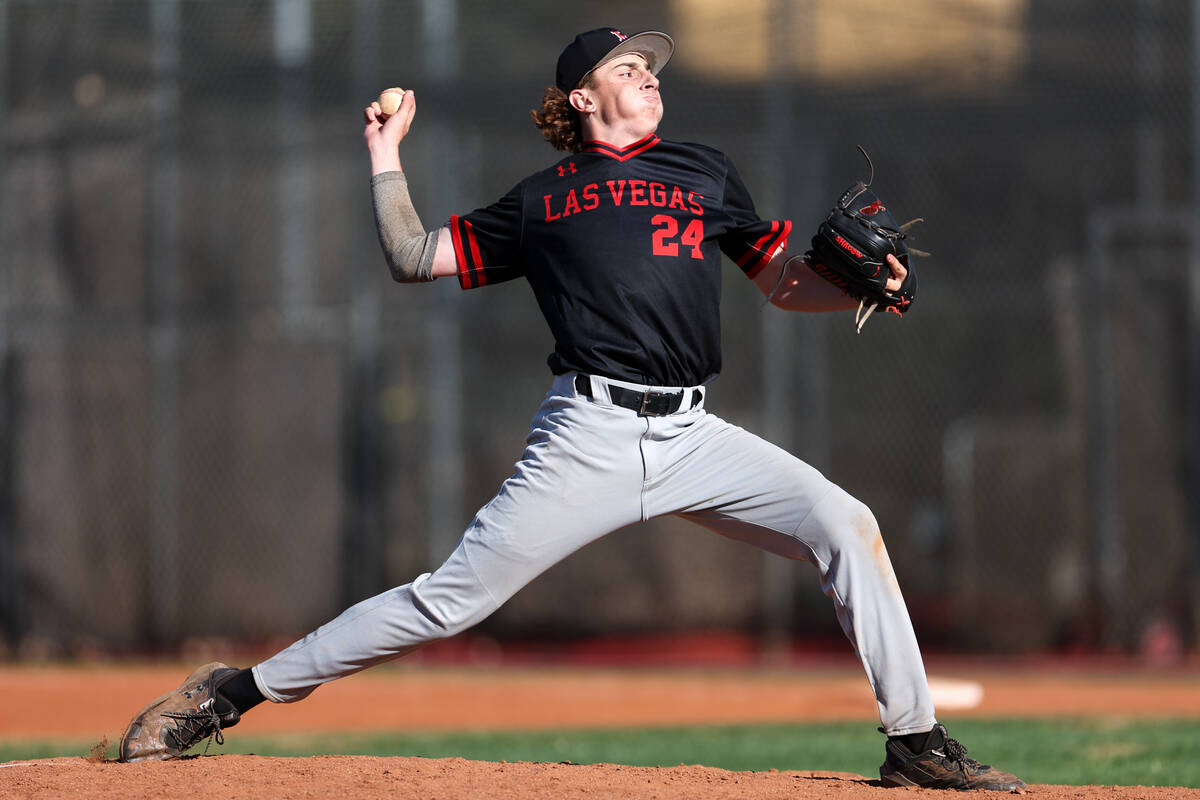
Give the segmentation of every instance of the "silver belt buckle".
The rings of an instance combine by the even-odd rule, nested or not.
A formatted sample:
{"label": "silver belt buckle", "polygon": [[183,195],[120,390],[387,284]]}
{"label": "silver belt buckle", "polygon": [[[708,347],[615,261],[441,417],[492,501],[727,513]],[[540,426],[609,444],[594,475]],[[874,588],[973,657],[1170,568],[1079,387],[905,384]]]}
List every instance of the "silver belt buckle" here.
{"label": "silver belt buckle", "polygon": [[682,391],[678,393],[656,392],[649,390],[645,390],[642,394],[642,399],[641,406],[638,412],[640,416],[649,416],[647,409],[648,402],[651,396],[657,396],[663,398],[669,397],[673,399],[679,399],[679,404],[668,410],[654,415],[657,416],[668,415],[674,413],[683,409],[687,396],[687,391]]}

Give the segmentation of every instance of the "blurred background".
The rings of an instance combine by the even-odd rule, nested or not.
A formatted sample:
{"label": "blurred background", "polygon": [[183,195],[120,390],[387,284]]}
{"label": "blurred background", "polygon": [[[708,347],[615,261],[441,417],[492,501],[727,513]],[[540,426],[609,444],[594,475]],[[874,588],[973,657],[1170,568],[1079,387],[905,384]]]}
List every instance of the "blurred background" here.
{"label": "blurred background", "polygon": [[[510,471],[551,376],[544,362],[553,345],[523,280],[463,293],[454,280],[404,287],[391,282],[373,228],[360,110],[388,85],[415,89],[419,113],[401,156],[426,227],[494,201],[525,175],[558,159],[530,122],[562,48],[577,32],[603,25],[671,32],[678,51],[663,76],[664,137],[714,145],[732,156],[764,216],[792,218],[798,251],[838,193],[867,174],[857,143],[873,157],[876,189],[900,219],[922,216],[919,305],[906,319],[876,318],[857,336],[849,314],[801,316],[763,307],[761,294],[727,262],[723,313],[724,373],[710,391],[709,409],[792,450],[871,506],[879,518],[920,638],[932,652],[1123,652],[1169,663],[1196,652],[1200,613],[1200,180],[1197,5],[1183,0],[916,0],[885,6],[829,0],[680,0],[575,4],[470,0],[0,0],[0,654],[29,658],[174,651],[200,641],[287,642],[353,603],[436,567]],[[779,560],[671,518],[618,531],[547,572],[470,635],[494,644],[725,633],[757,650],[846,646],[811,566]]]}

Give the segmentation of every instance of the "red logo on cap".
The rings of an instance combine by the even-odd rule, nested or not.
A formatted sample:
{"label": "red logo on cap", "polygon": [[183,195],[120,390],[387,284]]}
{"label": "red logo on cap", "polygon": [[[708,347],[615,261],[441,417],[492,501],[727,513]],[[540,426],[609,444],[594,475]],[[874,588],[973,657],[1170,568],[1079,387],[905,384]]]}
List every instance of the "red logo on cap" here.
{"label": "red logo on cap", "polygon": [[623,41],[627,39],[627,36],[617,30],[611,30],[610,33],[617,37],[619,41]]}

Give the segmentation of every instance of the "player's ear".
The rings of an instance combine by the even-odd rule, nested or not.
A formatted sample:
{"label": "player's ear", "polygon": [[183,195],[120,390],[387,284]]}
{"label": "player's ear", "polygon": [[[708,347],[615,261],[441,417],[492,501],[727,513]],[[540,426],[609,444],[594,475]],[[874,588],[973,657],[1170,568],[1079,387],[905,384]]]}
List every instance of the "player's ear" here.
{"label": "player's ear", "polygon": [[591,112],[595,110],[595,102],[591,95],[591,93],[584,88],[578,88],[571,91],[568,96],[568,100],[571,106],[577,111],[581,113]]}

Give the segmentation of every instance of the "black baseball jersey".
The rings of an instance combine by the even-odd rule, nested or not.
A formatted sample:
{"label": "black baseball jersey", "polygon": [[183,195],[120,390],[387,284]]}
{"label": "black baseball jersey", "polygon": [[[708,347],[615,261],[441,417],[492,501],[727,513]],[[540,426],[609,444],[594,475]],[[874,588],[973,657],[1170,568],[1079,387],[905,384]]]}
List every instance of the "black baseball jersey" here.
{"label": "black baseball jersey", "polygon": [[469,289],[524,276],[531,285],[556,342],[548,363],[555,375],[574,370],[647,385],[692,386],[707,382],[721,370],[720,325],[721,255],[722,251],[751,278],[787,243],[791,222],[760,220],[740,176],[724,153],[702,145],[670,142],[652,135],[623,149],[597,142],[522,181],[495,204],[449,220],[462,288]]}

